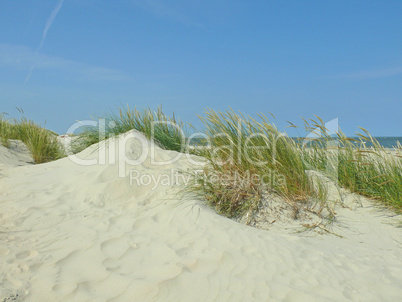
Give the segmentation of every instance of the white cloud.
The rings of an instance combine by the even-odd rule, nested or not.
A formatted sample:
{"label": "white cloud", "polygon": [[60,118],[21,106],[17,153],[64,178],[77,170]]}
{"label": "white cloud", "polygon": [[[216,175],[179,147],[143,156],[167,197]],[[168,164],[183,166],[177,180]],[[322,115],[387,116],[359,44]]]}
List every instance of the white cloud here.
{"label": "white cloud", "polygon": [[61,72],[63,76],[68,75],[82,80],[105,81],[128,81],[132,79],[129,76],[117,70],[88,64],[53,56],[38,53],[24,46],[18,45],[0,44],[0,66],[18,69],[23,71],[34,68],[38,70],[52,70]]}

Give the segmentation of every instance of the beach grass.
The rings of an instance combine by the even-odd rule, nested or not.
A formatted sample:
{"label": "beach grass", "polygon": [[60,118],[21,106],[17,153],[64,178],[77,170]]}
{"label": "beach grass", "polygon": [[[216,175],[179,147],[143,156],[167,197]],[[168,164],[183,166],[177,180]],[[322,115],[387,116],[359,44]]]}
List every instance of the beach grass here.
{"label": "beach grass", "polygon": [[[23,116],[19,119],[11,118],[6,118],[3,114],[0,117],[0,143],[6,147],[9,147],[9,140],[13,139],[20,140],[26,144],[31,153],[35,163],[43,163],[55,160],[64,157],[65,155],[61,146],[57,141],[57,135]],[[23,114],[22,110],[19,111]]]}
{"label": "beach grass", "polygon": [[162,148],[167,150],[184,151],[185,141],[187,134],[186,130],[188,126],[173,115],[171,117],[163,113],[161,105],[154,111],[149,108],[144,108],[142,111],[136,108],[132,109],[128,106],[125,108],[118,108],[117,112],[110,112],[93,120],[104,122],[102,128],[89,126],[83,127],[83,131],[79,134],[72,147],[74,153],[79,152],[91,145],[99,142],[105,139],[122,134],[134,129],[145,135],[145,137],[153,141]]}
{"label": "beach grass", "polygon": [[258,120],[240,113],[236,113],[232,110],[221,112],[209,109],[201,119],[205,128],[203,145],[195,153],[207,159],[208,163],[201,174],[194,175],[189,190],[204,198],[219,213],[229,217],[240,217],[248,213],[252,213],[258,209],[263,194],[267,192],[276,194],[291,202],[296,211],[305,210],[316,211],[319,215],[325,208],[330,217],[332,213],[332,206],[327,201],[327,193],[324,183],[319,179],[314,179],[307,173],[300,146],[296,142],[279,131],[269,119],[260,113]]}
{"label": "beach grass", "polygon": [[[393,208],[399,212],[402,212],[402,157],[396,154],[392,154],[393,151],[380,145],[379,143],[366,129],[362,128],[356,139],[348,138],[342,131],[338,131],[335,135],[330,136],[322,121],[311,120],[312,124],[306,123],[306,129],[319,129],[319,134],[316,139],[312,140],[314,143],[308,148],[303,149],[305,161],[310,165],[310,168],[320,171],[337,183],[340,186],[348,189],[353,192],[369,197],[380,202],[379,204]],[[402,151],[401,145],[393,147],[392,149]],[[369,149],[365,145],[370,145]]]}

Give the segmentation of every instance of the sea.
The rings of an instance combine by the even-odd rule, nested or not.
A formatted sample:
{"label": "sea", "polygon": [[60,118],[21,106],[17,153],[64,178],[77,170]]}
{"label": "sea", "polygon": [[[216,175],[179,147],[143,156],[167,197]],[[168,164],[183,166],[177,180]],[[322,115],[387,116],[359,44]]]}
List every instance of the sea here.
{"label": "sea", "polygon": [[[374,137],[379,143],[381,145],[384,147],[389,148],[397,148],[398,144],[400,147],[402,143],[402,137]],[[369,143],[365,144],[369,147],[370,145]]]}
{"label": "sea", "polygon": [[[402,137],[373,137],[382,147],[392,149],[398,149],[402,148]],[[364,145],[367,149],[373,145],[370,141],[365,141]],[[360,145],[360,143],[357,143],[361,141],[359,137],[348,137],[351,139],[357,140],[356,141],[356,144]],[[303,138],[297,138],[293,137],[294,140],[299,143],[303,142]]]}
{"label": "sea", "polygon": [[[402,142],[402,137],[374,137],[374,139],[378,141],[381,146],[392,149],[401,148]],[[203,138],[192,138],[191,142],[190,144],[195,146],[198,145],[203,145],[206,143]],[[303,142],[303,138],[297,137],[292,137],[296,142],[301,143]],[[368,140],[365,144],[366,147],[371,147],[372,143]],[[348,138],[354,139],[358,141],[360,141],[361,140],[357,137],[350,137]]]}

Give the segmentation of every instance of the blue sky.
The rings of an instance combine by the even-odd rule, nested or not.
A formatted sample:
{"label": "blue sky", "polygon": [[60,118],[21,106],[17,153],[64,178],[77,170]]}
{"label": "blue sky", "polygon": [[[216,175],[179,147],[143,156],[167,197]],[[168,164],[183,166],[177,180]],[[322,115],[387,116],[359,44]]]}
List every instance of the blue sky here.
{"label": "blue sky", "polygon": [[161,103],[167,114],[173,112],[184,120],[199,126],[197,114],[202,114],[205,108],[224,110],[229,107],[253,115],[271,112],[276,116],[276,125],[283,130],[289,121],[302,125],[300,117],[313,118],[316,114],[326,121],[339,117],[340,128],[350,135],[356,132],[359,126],[367,128],[374,136],[402,136],[401,118],[402,106],[402,0],[380,0],[332,0],[268,0],[264,1],[176,0],[169,1],[151,0],[63,0],[0,0],[0,111],[18,117],[17,107],[22,107],[28,117],[59,133],[63,133],[76,121],[100,115],[121,105],[157,107]]}

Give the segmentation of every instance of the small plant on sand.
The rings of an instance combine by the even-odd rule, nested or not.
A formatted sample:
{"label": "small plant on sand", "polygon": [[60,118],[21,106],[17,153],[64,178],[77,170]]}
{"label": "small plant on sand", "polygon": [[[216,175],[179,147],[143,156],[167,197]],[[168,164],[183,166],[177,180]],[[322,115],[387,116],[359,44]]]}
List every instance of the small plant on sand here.
{"label": "small plant on sand", "polygon": [[[0,142],[8,148],[10,139],[20,140],[26,144],[32,155],[35,163],[42,163],[55,160],[64,157],[65,155],[61,147],[57,141],[56,135],[50,131],[44,128],[23,116],[19,119],[7,119],[3,116],[0,116]],[[19,111],[23,114],[22,110]]]}

